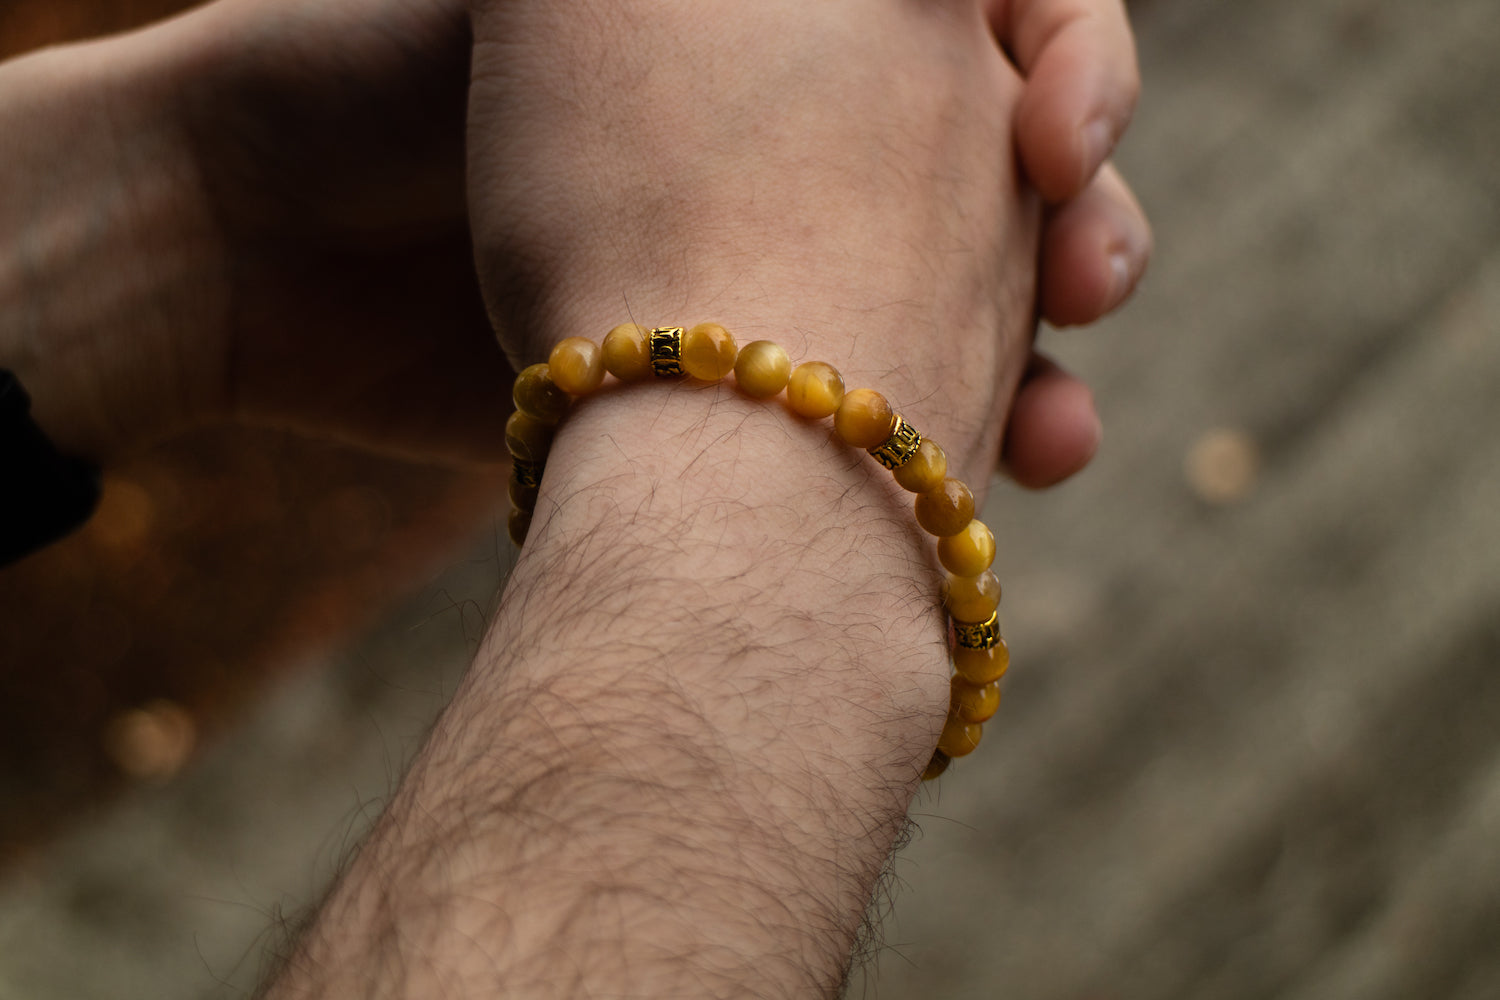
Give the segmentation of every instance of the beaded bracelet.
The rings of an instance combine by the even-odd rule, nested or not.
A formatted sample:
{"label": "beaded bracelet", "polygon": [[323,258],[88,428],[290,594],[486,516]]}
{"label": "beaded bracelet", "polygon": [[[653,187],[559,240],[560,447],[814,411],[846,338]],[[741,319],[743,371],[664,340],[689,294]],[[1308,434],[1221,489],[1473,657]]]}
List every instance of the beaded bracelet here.
{"label": "beaded bracelet", "polygon": [[575,400],[600,388],[606,373],[623,382],[687,376],[705,382],[718,382],[733,372],[738,389],[751,398],[770,399],[785,391],[788,407],[799,416],[816,420],[832,416],[836,435],[847,444],[867,450],[915,499],[915,516],[922,528],[937,539],[937,557],[947,572],[942,601],[951,623],[952,661],[949,711],[942,734],[923,776],[928,781],[943,773],[952,759],[972,753],[980,741],[982,724],[995,714],[1001,697],[999,681],[1009,666],[1009,652],[997,622],[1001,587],[991,568],[996,546],[991,529],[976,519],[974,498],[966,484],[947,476],[947,458],[941,447],[920,435],[879,393],[866,388],[847,391],[837,369],[817,360],[794,366],[784,348],[763,339],[738,348],[732,335],[718,324],[647,329],[629,322],[610,330],[601,346],[583,337],[569,337],[555,346],[547,362],[529,366],[516,377],[513,396],[516,409],[506,424],[506,441],[513,459],[509,535],[519,548],[530,529],[546,458],[556,427]]}

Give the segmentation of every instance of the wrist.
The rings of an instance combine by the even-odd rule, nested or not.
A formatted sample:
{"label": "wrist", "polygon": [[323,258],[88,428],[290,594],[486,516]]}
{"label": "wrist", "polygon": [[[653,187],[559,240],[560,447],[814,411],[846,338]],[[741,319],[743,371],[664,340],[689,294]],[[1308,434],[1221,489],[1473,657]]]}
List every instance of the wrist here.
{"label": "wrist", "polygon": [[[681,648],[681,657],[663,661],[712,697],[742,698],[739,686],[789,674],[797,687],[841,686],[851,679],[833,679],[845,668],[902,686],[946,679],[943,620],[939,608],[940,575],[912,518],[911,499],[868,456],[835,440],[825,425],[795,417],[781,404],[749,400],[727,385],[677,384],[620,387],[589,398],[564,422],[547,460],[547,480],[528,539],[503,603],[496,634],[556,633],[580,654],[616,653],[616,645],[652,650],[665,642]],[[925,740],[924,702],[890,708]],[[821,690],[804,706],[809,713],[828,710]],[[932,711],[942,708],[940,685],[928,685]],[[827,661],[826,667],[804,672],[804,665]],[[543,601],[556,611],[536,613]]]}
{"label": "wrist", "polygon": [[[949,687],[936,578],[904,501],[868,457],[832,440],[825,429],[719,386],[650,385],[591,395],[562,428],[548,460],[548,489],[485,646],[392,807],[392,817],[421,815],[422,822],[384,822],[310,941],[311,969],[348,969],[338,986],[358,991],[362,957],[336,954],[340,940],[386,940],[392,927],[415,954],[445,954],[445,974],[525,996],[568,956],[595,955],[611,989],[652,996],[696,989],[709,994],[820,995],[836,980],[941,725]],[[431,903],[431,921],[385,906],[408,891]],[[630,916],[617,924],[590,919],[598,907]],[[670,961],[650,962],[664,941],[680,942]],[[475,929],[458,942],[446,931],[453,926]],[[582,989],[604,987],[589,968]],[[628,960],[628,973],[607,971],[615,960]],[[438,868],[410,862],[441,857]]]}
{"label": "wrist", "polygon": [[732,330],[740,345],[764,338],[782,345],[796,362],[822,360],[840,371],[849,387],[868,386],[879,390],[925,435],[944,443],[953,471],[982,498],[995,468],[1010,403],[1023,373],[1031,336],[1032,235],[1035,217],[1028,205],[1018,205],[1003,235],[1010,266],[998,289],[966,287],[910,261],[862,264],[811,258],[757,239],[740,248],[684,252],[676,268],[646,265],[632,278],[612,266],[570,267],[558,279],[540,283],[542,297],[516,310],[491,309],[515,370],[546,359],[552,346],[570,335],[599,340],[622,320],[692,324],[706,316]]}

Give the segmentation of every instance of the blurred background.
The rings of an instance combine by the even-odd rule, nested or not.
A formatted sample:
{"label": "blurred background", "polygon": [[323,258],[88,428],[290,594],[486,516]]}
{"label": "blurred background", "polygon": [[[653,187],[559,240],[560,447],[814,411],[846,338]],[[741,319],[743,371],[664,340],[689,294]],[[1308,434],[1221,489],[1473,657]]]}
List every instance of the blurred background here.
{"label": "blurred background", "polygon": [[[878,959],[854,985],[854,996],[1055,1000],[1500,998],[1500,174],[1500,9],[1493,0],[1136,0],[1146,97],[1119,160],[1156,223],[1158,256],[1134,306],[1096,330],[1045,334],[1050,346],[1095,385],[1108,434],[1094,467],[1063,489],[1033,496],[1002,485],[992,495],[1015,668],[985,744],[914,804],[915,839],[897,858]],[[102,512],[83,534],[0,576],[0,998],[236,998],[375,815],[467,664],[511,556],[492,510],[500,479],[407,465],[271,433],[208,431],[163,446],[110,478]],[[184,4],[174,0],[2,0],[0,46],[5,52],[143,22]]]}

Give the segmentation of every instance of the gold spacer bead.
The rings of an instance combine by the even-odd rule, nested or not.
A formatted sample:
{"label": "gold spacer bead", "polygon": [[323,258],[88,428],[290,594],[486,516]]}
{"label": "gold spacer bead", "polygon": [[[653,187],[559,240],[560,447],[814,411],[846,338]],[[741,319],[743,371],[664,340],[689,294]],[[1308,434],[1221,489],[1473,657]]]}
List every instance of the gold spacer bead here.
{"label": "gold spacer bead", "polygon": [[868,451],[885,468],[894,472],[908,462],[916,453],[922,441],[921,434],[898,413],[895,417],[895,423],[890,437],[882,444]]}
{"label": "gold spacer bead", "polygon": [[682,364],[682,338],[684,331],[680,326],[679,327],[655,328],[651,331],[649,341],[650,358],[653,374],[660,378],[682,376],[687,372]]}
{"label": "gold spacer bead", "polygon": [[518,485],[531,489],[539,487],[544,469],[544,463],[514,459],[512,465],[512,478]]}
{"label": "gold spacer bead", "polygon": [[981,650],[993,647],[1002,639],[998,619],[998,610],[983,623],[971,624],[953,622],[953,626],[957,645],[962,648]]}

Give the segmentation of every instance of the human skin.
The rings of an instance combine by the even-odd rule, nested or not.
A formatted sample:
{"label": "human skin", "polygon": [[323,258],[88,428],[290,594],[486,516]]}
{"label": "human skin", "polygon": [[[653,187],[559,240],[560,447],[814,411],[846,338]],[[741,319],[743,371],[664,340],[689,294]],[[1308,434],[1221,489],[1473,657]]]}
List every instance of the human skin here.
{"label": "human skin", "polygon": [[[555,441],[531,533],[476,662],[386,812],[269,990],[272,997],[832,996],[840,989],[869,899],[941,727],[947,701],[946,638],[930,541],[914,526],[909,499],[873,462],[781,408],[741,398],[730,386],[675,383],[604,392],[578,405]],[[976,3],[861,0],[673,5],[641,1],[579,11],[550,5],[479,4],[470,117],[471,198],[480,274],[501,341],[515,364],[541,357],[559,338],[621,322],[723,322],[743,340],[767,337],[885,393],[911,421],[947,448],[953,471],[983,491],[1028,354],[1041,206],[1018,179],[1010,146],[1020,82]]]}
{"label": "human skin", "polygon": [[[106,463],[192,424],[220,420],[276,425],[432,460],[499,460],[503,409],[493,406],[494,387],[509,379],[483,316],[472,270],[463,195],[462,112],[471,40],[461,0],[222,0],[156,27],[124,37],[38,53],[0,66],[0,127],[9,140],[0,178],[0,363],[22,376],[43,427],[65,451]],[[1059,195],[1045,253],[1068,264],[1046,268],[1043,302],[1068,322],[1088,322],[1123,302],[1149,255],[1149,229],[1124,188],[1105,192],[1071,135],[1106,103],[1114,135],[1125,126],[1134,97],[1134,52],[1116,0],[1043,0],[990,12],[1005,42],[1037,64],[1093,66],[1076,81],[1055,72],[1051,96],[1028,89],[1022,100],[1044,105],[1021,148],[1037,150],[1038,182]],[[1051,370],[1020,395],[1008,446],[1020,457],[1006,467],[1024,485],[1047,486],[1080,469],[1097,447],[1098,423],[1082,383]],[[1120,251],[1129,262],[1127,284],[1112,280]]]}
{"label": "human skin", "polygon": [[[725,390],[675,389],[597,399],[578,413],[555,450],[542,515],[488,644],[417,769],[277,988],[288,995],[326,991],[420,996],[442,986],[546,995],[608,987],[652,995],[828,992],[840,977],[861,912],[940,724],[946,688],[930,555],[890,482],[819,432]],[[26,331],[0,350],[34,389],[43,423],[68,449],[106,459],[185,424],[216,417],[275,423],[438,455],[500,440],[485,415],[454,404],[491,398],[497,370],[481,358],[476,290],[456,277],[453,141],[382,147],[392,107],[416,134],[443,119],[401,95],[447,93],[452,72],[425,90],[400,70],[426,66],[349,3],[282,18],[268,1],[253,21],[247,4],[224,4],[72,61],[49,53],[6,67],[0,116],[30,141],[7,169],[33,188],[10,200],[0,230],[28,237],[0,274],[0,329]],[[521,190],[478,216],[483,275],[508,351],[531,358],[559,336],[613,325],[625,305],[641,314],[712,317],[832,361],[890,394],[980,488],[997,452],[1012,391],[1024,377],[1038,210],[1010,173],[1011,108],[1023,93],[975,7],[949,2],[924,11],[833,5],[789,52],[766,12],[731,51],[703,17],[675,27],[698,61],[710,99],[762,91],[745,69],[774,67],[777,121],[724,121],[628,86],[525,153]],[[677,150],[717,150],[718,162],[672,161],[671,177],[712,195],[686,213],[653,213],[627,196],[661,176],[588,164],[559,184],[573,229],[549,233],[546,200],[528,206],[523,182],[568,161],[552,144],[591,153],[603,127],[667,109]],[[628,30],[579,35],[578,26],[504,22],[497,7],[481,14],[481,55],[520,51],[634,76]],[[545,92],[484,88],[515,69],[503,59],[476,66],[476,161],[486,197],[507,193],[499,138],[554,124]],[[441,4],[381,5],[441,30],[393,33],[467,55],[467,33]],[[775,139],[787,108],[796,128],[722,187],[727,124]],[[768,189],[812,210],[791,242],[783,222],[717,196]],[[320,91],[326,52],[360,53],[361,87]],[[1041,367],[1032,420],[1056,428],[1056,389],[1082,387]],[[360,184],[369,161],[415,148],[439,154],[401,164],[372,191]],[[827,142],[828,157],[784,189],[787,161],[807,139]],[[632,250],[625,268],[598,241],[601,202]],[[829,116],[829,110],[868,89],[880,113]],[[385,197],[415,176],[444,178],[416,200]],[[429,426],[433,407],[389,405],[438,398],[454,426]],[[240,116],[227,144],[212,120],[226,109]],[[891,93],[890,66],[908,68],[913,90]],[[396,101],[372,116],[357,114],[372,91]],[[1129,288],[1094,297],[1080,312],[1111,307]],[[868,88],[844,88],[834,51]],[[412,343],[410,325],[425,323],[440,343]],[[852,163],[841,157],[874,149],[890,159]],[[351,117],[367,126],[318,142]],[[934,353],[913,354],[913,331],[921,331]],[[1011,429],[1027,421],[1024,390]]]}
{"label": "human skin", "polygon": [[222,420],[290,428],[430,460],[501,461],[504,414],[493,403],[493,389],[510,375],[486,322],[473,268],[463,193],[463,108],[468,77],[469,25],[462,5],[421,0],[373,0],[313,4],[256,0],[213,4],[140,33],[31,54],[0,66],[0,124],[7,136],[0,221],[0,364],[17,371],[30,392],[38,421],[62,448],[105,464],[192,424]]}

